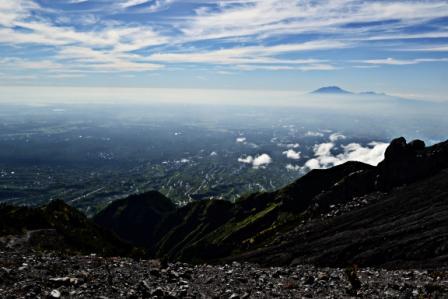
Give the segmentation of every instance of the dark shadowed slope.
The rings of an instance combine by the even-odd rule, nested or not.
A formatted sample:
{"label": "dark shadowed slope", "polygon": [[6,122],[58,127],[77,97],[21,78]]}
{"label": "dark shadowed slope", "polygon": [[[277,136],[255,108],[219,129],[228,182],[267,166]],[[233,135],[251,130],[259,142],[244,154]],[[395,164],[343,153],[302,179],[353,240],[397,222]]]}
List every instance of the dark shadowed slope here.
{"label": "dark shadowed slope", "polygon": [[409,267],[439,268],[448,266],[448,171],[445,170],[434,176],[394,190],[388,194],[381,194],[378,199],[378,194],[367,195],[363,200],[376,202],[338,216],[326,218],[316,218],[311,221],[281,235],[264,248],[241,255],[238,259],[253,261],[265,264],[314,264],[330,266],[345,266],[353,263],[363,266],[376,266],[402,268]]}
{"label": "dark shadowed slope", "polygon": [[305,211],[315,196],[321,192],[323,188],[328,188],[349,174],[356,171],[364,171],[372,167],[358,162],[350,162],[327,171],[316,170],[311,172],[287,187],[278,191],[263,193],[255,193],[243,198],[235,204],[217,201],[209,201],[192,203],[182,208],[175,214],[165,219],[160,228],[168,232],[160,234],[161,240],[158,245],[158,256],[166,255],[173,259],[180,259],[200,261],[214,259],[230,255],[235,252],[241,252],[257,246],[273,236],[284,226],[296,221],[302,217],[301,213]]}
{"label": "dark shadowed slope", "polygon": [[126,198],[114,201],[94,217],[94,221],[99,225],[108,229],[114,232],[124,240],[137,245],[143,245],[150,248],[154,242],[154,233],[156,228],[160,223],[166,214],[174,211],[176,207],[170,200],[160,193],[155,191],[151,191],[145,193],[133,195]]}

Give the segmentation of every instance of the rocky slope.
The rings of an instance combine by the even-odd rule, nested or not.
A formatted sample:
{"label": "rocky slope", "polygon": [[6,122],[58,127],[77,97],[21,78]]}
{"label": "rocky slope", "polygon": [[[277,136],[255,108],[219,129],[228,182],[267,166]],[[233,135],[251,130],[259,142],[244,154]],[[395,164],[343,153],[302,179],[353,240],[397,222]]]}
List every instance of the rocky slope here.
{"label": "rocky slope", "polygon": [[364,206],[343,211],[344,206],[334,207],[331,212],[339,210],[336,214],[329,217],[316,218],[298,226],[293,230],[279,234],[275,239],[263,248],[243,254],[238,259],[248,261],[254,261],[264,264],[311,264],[333,266],[339,266],[348,265],[353,263],[365,266],[380,266],[390,268],[448,268],[448,183],[448,170],[444,171],[430,178],[396,189],[391,192],[372,199],[373,195],[363,196],[363,201],[373,201]]}
{"label": "rocky slope", "polygon": [[235,262],[220,266],[173,263],[161,268],[159,262],[154,260],[137,260],[126,258],[105,258],[93,255],[83,256],[65,256],[47,253],[11,250],[0,248],[0,297],[5,298],[171,298],[328,298],[352,298],[356,297],[369,298],[446,298],[448,294],[448,271],[429,271],[413,270],[387,271],[382,269],[366,268],[357,269],[321,268],[312,266],[260,267],[252,264]]}

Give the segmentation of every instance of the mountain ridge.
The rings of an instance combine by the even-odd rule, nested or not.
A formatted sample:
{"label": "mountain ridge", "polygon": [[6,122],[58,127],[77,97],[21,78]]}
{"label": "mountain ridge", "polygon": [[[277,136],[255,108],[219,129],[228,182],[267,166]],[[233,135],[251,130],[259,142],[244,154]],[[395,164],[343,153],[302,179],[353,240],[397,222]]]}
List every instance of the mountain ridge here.
{"label": "mountain ridge", "polygon": [[[320,216],[333,212],[334,206],[344,207],[364,197],[367,202],[386,200],[389,193],[400,187],[418,183],[439,174],[443,169],[448,168],[448,141],[426,148],[424,142],[418,140],[407,143],[404,138],[397,138],[392,141],[385,154],[385,159],[376,167],[358,162],[350,162],[324,170],[314,170],[283,188],[272,192],[264,192],[251,194],[242,198],[235,203],[213,200],[194,202],[166,214],[158,227],[153,233],[155,240],[156,256],[176,260],[182,260],[192,262],[218,262],[222,260],[243,259],[249,255],[252,262],[263,262],[269,265],[285,262],[285,258],[274,257],[271,261],[265,256],[261,257],[255,253],[264,248],[276,248],[274,245],[278,236],[283,236],[287,240],[290,232],[306,223],[318,223],[316,227],[320,227]],[[333,256],[331,260],[315,258],[316,262],[335,261],[343,265],[353,261]],[[393,265],[392,261],[381,261],[366,258],[368,265]],[[283,247],[281,252],[288,252],[288,247]],[[445,172],[442,172],[442,182],[446,177]],[[440,188],[448,187],[439,183]],[[301,255],[295,252],[296,259]],[[404,261],[403,265],[412,263]]]}
{"label": "mountain ridge", "polygon": [[[25,225],[20,229],[55,228],[61,232],[68,241],[82,248],[84,240],[75,234],[63,233],[72,231],[71,226],[103,227],[100,236],[110,230],[118,247],[124,240],[136,246],[144,246],[152,256],[166,260],[178,260],[196,263],[220,263],[235,260],[256,262],[267,266],[309,263],[324,266],[345,266],[355,263],[363,266],[431,268],[439,263],[448,264],[448,227],[442,225],[448,218],[448,181],[448,141],[426,147],[423,141],[415,140],[409,143],[402,137],[392,140],[385,153],[384,160],[376,166],[351,161],[328,169],[313,170],[289,185],[275,191],[250,194],[233,203],[221,200],[209,200],[193,202],[182,207],[175,207],[168,199],[156,191],[135,195],[113,202],[92,220],[86,220],[79,215],[73,218],[83,221],[64,221],[68,216],[54,218],[52,212],[41,218],[37,217],[39,225]],[[46,211],[70,211],[70,207],[59,200],[39,209]],[[14,212],[7,222],[3,221],[0,232],[14,221]],[[100,248],[90,247],[100,253]],[[120,253],[126,255],[133,251],[129,251]],[[55,222],[48,226],[49,219]],[[434,220],[430,215],[438,215]]]}
{"label": "mountain ridge", "polygon": [[437,109],[446,109],[446,103],[434,101],[430,99],[425,100],[421,99],[406,98],[399,96],[387,94],[385,92],[369,91],[354,92],[349,90],[344,89],[338,86],[324,86],[308,93],[308,95],[313,96],[313,100],[317,102],[324,99],[331,98],[337,99],[339,104],[354,105],[363,105],[367,104],[374,105],[383,105],[385,109],[395,109],[398,107],[405,109],[410,107],[416,110],[416,108],[426,110],[430,107]]}
{"label": "mountain ridge", "polygon": [[390,95],[383,92],[369,91],[354,92],[340,87],[335,85],[331,86],[324,86],[310,92],[310,94],[321,94],[334,95],[343,94],[350,95],[371,96],[378,96],[395,97]]}
{"label": "mountain ridge", "polygon": [[135,194],[125,198],[114,201],[109,205],[93,217],[93,221],[98,225],[116,233],[122,239],[138,246],[143,246],[151,250],[152,248],[155,229],[160,223],[164,215],[175,210],[175,206],[173,202],[157,191],[150,191],[139,194]]}
{"label": "mountain ridge", "polygon": [[48,250],[71,254],[86,254],[95,253],[106,256],[120,255],[131,256],[145,256],[145,250],[137,248],[132,245],[121,240],[112,232],[95,224],[82,213],[61,200],[54,200],[43,206],[39,207],[12,206],[5,204],[0,204],[0,246],[11,247],[23,247],[31,249],[47,251]]}

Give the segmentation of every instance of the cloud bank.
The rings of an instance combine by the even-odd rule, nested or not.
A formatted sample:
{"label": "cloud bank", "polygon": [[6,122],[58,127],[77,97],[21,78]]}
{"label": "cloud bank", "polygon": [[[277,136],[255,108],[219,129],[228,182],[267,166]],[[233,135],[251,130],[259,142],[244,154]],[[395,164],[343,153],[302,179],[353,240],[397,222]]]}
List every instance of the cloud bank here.
{"label": "cloud bank", "polygon": [[305,163],[304,167],[308,169],[322,169],[331,167],[342,164],[348,161],[357,161],[376,166],[380,162],[384,159],[384,154],[388,144],[380,142],[371,142],[365,147],[357,143],[351,143],[347,145],[342,145],[343,152],[339,154],[335,155],[332,152],[336,145],[332,142],[319,144],[314,146],[314,151],[315,157],[309,160]]}

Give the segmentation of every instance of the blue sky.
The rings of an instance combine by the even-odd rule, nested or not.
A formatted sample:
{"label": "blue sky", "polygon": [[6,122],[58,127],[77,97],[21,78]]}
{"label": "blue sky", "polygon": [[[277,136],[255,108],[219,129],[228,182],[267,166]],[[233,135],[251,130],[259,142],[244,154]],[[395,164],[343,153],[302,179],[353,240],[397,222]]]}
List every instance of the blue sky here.
{"label": "blue sky", "polygon": [[355,91],[374,90],[413,98],[448,100],[448,1],[326,0],[232,0],[222,1],[200,0],[5,0],[0,2],[0,85],[6,86],[78,86],[226,89],[261,89],[307,91],[326,85],[338,85]]}

